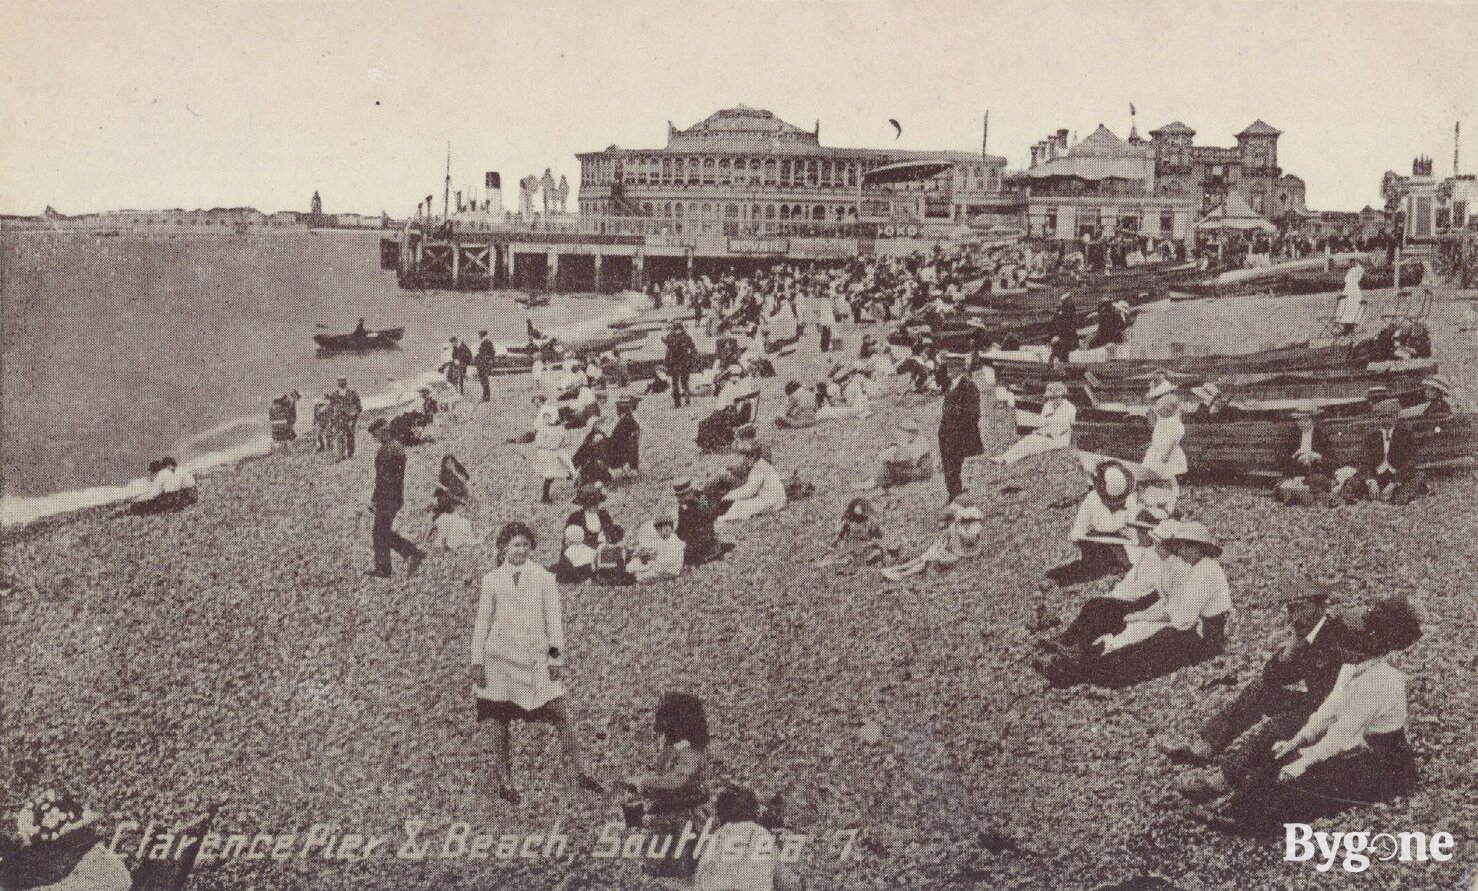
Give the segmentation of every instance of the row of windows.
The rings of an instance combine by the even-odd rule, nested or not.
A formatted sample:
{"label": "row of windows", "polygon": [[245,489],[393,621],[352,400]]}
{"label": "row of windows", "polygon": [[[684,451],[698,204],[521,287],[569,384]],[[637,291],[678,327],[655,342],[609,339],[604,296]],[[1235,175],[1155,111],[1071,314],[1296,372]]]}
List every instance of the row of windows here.
{"label": "row of windows", "polygon": [[[749,214],[745,214],[746,206],[735,203],[693,202],[645,202],[641,204],[642,216],[672,219],[741,220],[777,220],[842,221],[856,216],[856,205],[755,204],[747,206]],[[611,213],[610,203],[602,201],[591,201],[582,212],[598,215]]]}
{"label": "row of windows", "polygon": [[[881,161],[850,162],[811,159],[662,157],[628,159],[607,159],[583,162],[582,181],[597,184],[620,182],[638,185],[702,184],[707,185],[768,185],[826,187],[856,187],[861,176],[881,165]],[[983,165],[961,167],[955,178],[960,188],[989,189],[999,185],[998,174]]]}

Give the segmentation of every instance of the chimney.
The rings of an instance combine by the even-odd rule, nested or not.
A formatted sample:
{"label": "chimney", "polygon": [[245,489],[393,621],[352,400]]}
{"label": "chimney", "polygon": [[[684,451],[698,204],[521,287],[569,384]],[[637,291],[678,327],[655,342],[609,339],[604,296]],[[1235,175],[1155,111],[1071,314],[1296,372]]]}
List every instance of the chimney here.
{"label": "chimney", "polygon": [[1030,146],[1031,156],[1030,166],[1034,167],[1038,165],[1041,153],[1041,143]]}
{"label": "chimney", "polygon": [[485,192],[487,208],[490,212],[497,214],[502,213],[503,207],[502,203],[500,173],[495,171],[486,171],[485,176]]}
{"label": "chimney", "polygon": [[1059,150],[1065,152],[1068,147],[1068,129],[1064,128],[1060,128],[1056,133],[1056,143]]}

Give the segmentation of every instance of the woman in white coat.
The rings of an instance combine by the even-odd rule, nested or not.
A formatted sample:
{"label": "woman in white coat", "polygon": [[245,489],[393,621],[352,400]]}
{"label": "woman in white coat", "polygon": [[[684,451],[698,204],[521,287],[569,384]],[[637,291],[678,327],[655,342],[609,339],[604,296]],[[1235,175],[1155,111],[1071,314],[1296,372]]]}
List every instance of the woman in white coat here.
{"label": "woman in white coat", "polygon": [[1068,390],[1065,384],[1059,381],[1052,381],[1045,389],[1045,398],[1037,427],[1017,441],[1002,454],[989,459],[999,465],[1011,465],[1026,458],[1059,449],[1066,449],[1070,444],[1073,425],[1076,419],[1076,407],[1068,398]]}
{"label": "woman in white coat", "polygon": [[512,783],[510,725],[513,720],[548,722],[557,728],[567,764],[582,790],[602,792],[600,785],[583,770],[579,747],[566,706],[563,679],[565,656],[561,598],[552,574],[529,558],[537,538],[530,528],[519,521],[506,524],[498,535],[499,564],[483,577],[472,643],[471,677],[475,692],[477,721],[494,721],[494,766],[499,797],[515,805],[521,798]]}

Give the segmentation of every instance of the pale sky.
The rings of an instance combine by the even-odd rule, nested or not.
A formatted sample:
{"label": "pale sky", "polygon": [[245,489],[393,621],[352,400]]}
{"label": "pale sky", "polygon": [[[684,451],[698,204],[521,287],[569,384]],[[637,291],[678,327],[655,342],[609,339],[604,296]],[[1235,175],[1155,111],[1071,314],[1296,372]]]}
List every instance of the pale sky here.
{"label": "pale sky", "polygon": [[[440,196],[446,141],[452,142],[454,189],[480,186],[485,169],[502,172],[506,206],[520,176],[550,168],[577,183],[576,151],[664,145],[667,119],[684,128],[722,107],[745,103],[809,129],[819,117],[823,145],[978,150],[981,113],[990,109],[990,150],[1024,168],[1031,143],[1061,126],[1085,136],[1101,121],[1125,137],[1132,101],[1142,133],[1178,118],[1198,131],[1197,144],[1233,145],[1233,135],[1258,117],[1283,130],[1279,163],[1306,180],[1313,209],[1354,209],[1379,202],[1378,181],[1387,168],[1408,173],[1412,155],[1430,153],[1440,176],[1451,172],[1453,121],[1468,130],[1465,169],[1478,172],[1478,6],[1470,2],[1069,2],[612,3],[249,2],[188,3],[2,0],[0,9],[0,212],[37,214],[49,203],[66,214],[105,209],[252,205],[264,210],[305,209],[318,189],[329,212],[409,214],[428,192]],[[888,117],[905,128],[896,143]]]}

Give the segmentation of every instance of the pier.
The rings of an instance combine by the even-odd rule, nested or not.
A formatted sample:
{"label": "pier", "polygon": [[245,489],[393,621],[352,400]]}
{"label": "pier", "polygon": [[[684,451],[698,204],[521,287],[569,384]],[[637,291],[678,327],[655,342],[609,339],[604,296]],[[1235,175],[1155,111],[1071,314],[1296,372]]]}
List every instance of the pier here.
{"label": "pier", "polygon": [[468,290],[508,288],[532,291],[612,292],[627,289],[639,290],[654,282],[703,274],[720,269],[768,266],[778,262],[813,263],[863,255],[904,255],[960,238],[963,227],[949,225],[900,227],[869,223],[810,223],[738,224],[715,221],[674,226],[669,221],[642,217],[595,217],[582,215],[554,218],[530,224],[460,222],[412,224],[397,237],[382,239],[381,266],[398,272],[402,287]]}

